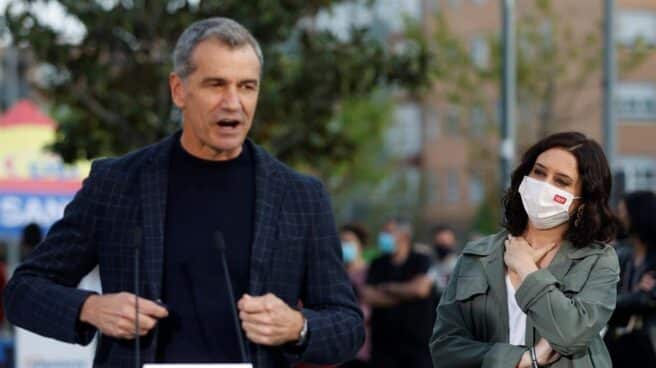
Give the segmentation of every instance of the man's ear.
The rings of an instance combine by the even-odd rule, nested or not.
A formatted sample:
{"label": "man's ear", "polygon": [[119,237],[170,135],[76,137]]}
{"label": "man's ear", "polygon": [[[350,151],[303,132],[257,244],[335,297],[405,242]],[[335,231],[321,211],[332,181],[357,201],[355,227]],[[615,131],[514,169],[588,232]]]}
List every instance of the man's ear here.
{"label": "man's ear", "polygon": [[172,72],[169,76],[169,84],[171,96],[174,103],[179,109],[183,109],[185,104],[185,90],[184,81],[176,73]]}

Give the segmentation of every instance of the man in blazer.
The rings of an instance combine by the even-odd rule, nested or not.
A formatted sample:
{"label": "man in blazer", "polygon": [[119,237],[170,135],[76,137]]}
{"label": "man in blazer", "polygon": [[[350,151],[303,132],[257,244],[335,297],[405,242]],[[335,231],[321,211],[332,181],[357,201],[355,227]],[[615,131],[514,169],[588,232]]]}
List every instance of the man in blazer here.
{"label": "man in blazer", "polygon": [[[72,343],[88,344],[98,330],[100,334],[94,367],[127,367],[135,364],[135,336],[140,334],[141,362],[234,362],[244,360],[231,310],[237,304],[239,322],[247,339],[247,359],[259,367],[282,367],[298,361],[332,365],[353,358],[364,339],[362,316],[341,262],[339,243],[327,193],[318,180],[299,174],[276,160],[246,137],[251,126],[259,91],[262,55],[256,40],[244,27],[227,18],[212,18],[192,24],[178,39],[174,54],[175,69],[169,79],[172,98],[183,114],[183,130],[164,140],[119,158],[95,160],[88,179],[44,240],[15,272],[3,296],[10,322],[39,334]],[[100,295],[75,288],[81,278],[98,264],[104,293]],[[226,238],[225,256],[232,282],[225,278],[219,251],[212,246],[217,230]],[[139,310],[137,315],[134,282],[138,268]],[[231,299],[228,284],[234,289],[235,299]]]}

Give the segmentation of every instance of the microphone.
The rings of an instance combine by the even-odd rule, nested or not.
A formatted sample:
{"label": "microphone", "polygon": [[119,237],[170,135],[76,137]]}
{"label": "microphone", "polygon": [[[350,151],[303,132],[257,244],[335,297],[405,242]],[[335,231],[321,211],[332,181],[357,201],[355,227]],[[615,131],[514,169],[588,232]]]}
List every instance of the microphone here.
{"label": "microphone", "polygon": [[217,230],[214,234],[214,245],[220,255],[224,273],[224,278],[231,302],[230,303],[232,315],[239,342],[239,345],[242,361],[247,363],[251,360],[247,350],[237,312],[235,301],[236,299],[233,291],[231,279],[228,269],[225,255],[226,249],[225,241],[221,231]]}
{"label": "microphone", "polygon": [[134,262],[133,272],[134,270],[134,284],[135,306],[135,346],[134,344],[135,352],[135,368],[139,368],[141,366],[140,347],[140,336],[139,332],[140,328],[139,321],[139,273],[140,269],[139,265],[140,257],[140,251],[142,240],[142,227],[136,226],[133,231]]}

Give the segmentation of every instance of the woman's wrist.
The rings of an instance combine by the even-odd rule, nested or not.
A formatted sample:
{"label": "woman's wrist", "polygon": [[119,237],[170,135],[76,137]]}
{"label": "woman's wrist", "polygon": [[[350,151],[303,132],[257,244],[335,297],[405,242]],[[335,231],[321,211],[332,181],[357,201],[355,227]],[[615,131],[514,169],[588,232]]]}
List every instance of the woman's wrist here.
{"label": "woman's wrist", "polygon": [[531,368],[531,358],[529,350],[525,351],[521,358],[520,362],[518,363],[517,368]]}
{"label": "woman's wrist", "polygon": [[516,271],[522,283],[527,276],[532,273],[539,270],[539,268],[533,263],[526,263],[528,264],[524,264],[520,267]]}

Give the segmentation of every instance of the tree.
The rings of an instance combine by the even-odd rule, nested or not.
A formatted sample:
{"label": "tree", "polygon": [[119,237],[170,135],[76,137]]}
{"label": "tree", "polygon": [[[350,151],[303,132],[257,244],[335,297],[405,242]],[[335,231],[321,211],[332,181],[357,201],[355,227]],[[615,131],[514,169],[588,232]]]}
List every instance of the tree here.
{"label": "tree", "polygon": [[[52,104],[59,124],[56,141],[52,148],[67,161],[122,153],[156,141],[179,128],[179,116],[170,99],[167,78],[172,68],[170,57],[175,41],[184,28],[196,20],[218,15],[230,17],[243,23],[261,43],[264,56],[263,80],[258,111],[251,135],[283,160],[329,179],[334,168],[347,173],[368,137],[362,132],[371,131],[374,139],[385,121],[379,117],[363,122],[339,118],[349,114],[344,110],[377,99],[372,93],[392,86],[415,89],[425,84],[429,53],[421,48],[412,53],[394,53],[367,28],[353,29],[348,40],[341,40],[328,31],[316,29],[310,20],[320,11],[341,2],[332,0],[188,1],[172,0],[58,1],[69,15],[79,20],[86,30],[81,40],[74,42],[62,38],[57,31],[40,22],[31,6],[36,0],[13,1],[5,13],[8,27],[17,45],[31,48],[36,60],[50,67],[52,77],[41,91]],[[19,13],[13,6],[24,7]]]}

